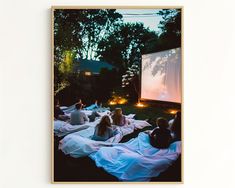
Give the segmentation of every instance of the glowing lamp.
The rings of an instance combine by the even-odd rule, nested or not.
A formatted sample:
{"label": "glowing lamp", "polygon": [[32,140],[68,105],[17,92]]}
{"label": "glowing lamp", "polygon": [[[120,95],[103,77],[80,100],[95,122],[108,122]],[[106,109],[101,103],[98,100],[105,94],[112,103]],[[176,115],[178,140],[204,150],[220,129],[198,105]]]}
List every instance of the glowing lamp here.
{"label": "glowing lamp", "polygon": [[112,105],[116,105],[118,103],[114,101],[110,101],[109,104]]}
{"label": "glowing lamp", "polygon": [[85,72],[85,76],[91,76],[91,72]]}
{"label": "glowing lamp", "polygon": [[144,107],[146,106],[142,103],[139,102],[135,105],[138,107]]}
{"label": "glowing lamp", "polygon": [[178,110],[174,109],[170,109],[169,108],[168,113],[174,115],[176,114]]}
{"label": "glowing lamp", "polygon": [[127,103],[127,100],[124,98],[122,98],[118,100],[118,104],[123,104]]}

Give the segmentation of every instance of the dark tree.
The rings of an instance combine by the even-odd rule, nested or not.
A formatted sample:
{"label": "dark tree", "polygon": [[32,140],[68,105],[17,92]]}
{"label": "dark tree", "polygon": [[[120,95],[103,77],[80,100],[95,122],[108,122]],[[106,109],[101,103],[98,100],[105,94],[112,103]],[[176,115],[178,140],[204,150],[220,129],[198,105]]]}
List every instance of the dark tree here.
{"label": "dark tree", "polygon": [[97,46],[100,41],[105,38],[109,33],[113,31],[113,27],[121,21],[122,15],[117,13],[115,9],[81,9],[79,10],[59,9],[54,11],[54,46],[55,62],[59,63],[63,60],[65,51],[71,51],[75,53],[82,58],[91,59],[95,59]]}
{"label": "dark tree", "polygon": [[145,28],[143,24],[141,23],[124,23],[126,24],[121,24],[117,26],[113,32],[107,37],[107,39],[101,41],[98,46],[99,51],[97,53],[100,58],[100,59],[105,60],[110,63],[116,66],[121,70],[125,70],[132,64],[135,57],[135,53],[134,52],[139,48],[142,54],[147,52],[148,50],[148,42],[159,37],[157,35],[154,31],[150,31],[149,29]]}
{"label": "dark tree", "polygon": [[164,49],[174,48],[182,46],[181,45],[181,9],[164,9],[158,12],[158,14],[163,17],[163,21],[161,21],[159,26],[158,26],[161,30],[160,38],[160,42]]}

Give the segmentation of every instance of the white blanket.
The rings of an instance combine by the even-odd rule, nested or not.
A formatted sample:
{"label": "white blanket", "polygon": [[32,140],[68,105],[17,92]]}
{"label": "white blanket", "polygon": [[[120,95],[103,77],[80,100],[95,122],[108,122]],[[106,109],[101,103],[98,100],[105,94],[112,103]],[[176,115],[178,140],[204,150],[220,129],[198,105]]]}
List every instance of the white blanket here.
{"label": "white blanket", "polygon": [[66,114],[70,114],[71,112],[75,110],[75,105],[75,104],[68,107],[64,106],[60,107],[60,109],[64,111]]}
{"label": "white blanket", "polygon": [[[90,116],[92,113],[92,111],[90,110],[80,110],[83,112],[88,116]],[[64,111],[65,113],[65,115],[70,116],[71,114],[74,110],[70,110],[72,111]]]}
{"label": "white blanket", "polygon": [[143,128],[147,126],[151,126],[150,124],[145,121],[141,120],[132,120],[132,124],[120,127],[117,127],[118,133],[119,134],[117,134],[106,141],[98,141],[90,140],[94,133],[95,127],[95,126],[90,127],[84,130],[76,132],[77,133],[72,133],[66,136],[60,141],[59,145],[59,149],[60,149],[67,155],[69,155],[76,158],[89,155],[90,154],[99,150],[101,147],[106,146],[111,146],[115,143],[118,143],[123,137],[124,136],[131,133],[137,128]]}
{"label": "white blanket", "polygon": [[137,138],[133,139],[126,143],[117,144],[113,147],[104,147],[100,148],[98,152],[94,153],[89,156],[91,158],[95,161],[97,166],[105,169],[109,173],[116,177],[122,181],[150,181],[151,177],[155,177],[165,170],[177,159],[181,152],[181,143],[180,141],[172,143],[167,149],[158,149],[151,146],[149,142],[149,136],[145,133],[140,133]]}
{"label": "white blanket", "polygon": [[66,122],[58,120],[55,120],[54,123],[54,134],[59,137],[61,137],[71,133],[83,130],[93,126],[94,127],[98,122],[98,120],[97,120],[93,122],[87,122],[86,124],[82,125],[72,125]]}

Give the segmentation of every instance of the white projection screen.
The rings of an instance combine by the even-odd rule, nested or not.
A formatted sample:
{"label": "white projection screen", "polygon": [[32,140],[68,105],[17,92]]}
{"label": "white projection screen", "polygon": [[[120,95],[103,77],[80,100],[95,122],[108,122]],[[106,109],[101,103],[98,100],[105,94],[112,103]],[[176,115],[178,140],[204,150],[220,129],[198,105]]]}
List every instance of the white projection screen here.
{"label": "white projection screen", "polygon": [[141,99],[164,101],[177,103],[181,103],[181,48],[177,48],[164,51],[148,54],[142,55],[141,78]]}

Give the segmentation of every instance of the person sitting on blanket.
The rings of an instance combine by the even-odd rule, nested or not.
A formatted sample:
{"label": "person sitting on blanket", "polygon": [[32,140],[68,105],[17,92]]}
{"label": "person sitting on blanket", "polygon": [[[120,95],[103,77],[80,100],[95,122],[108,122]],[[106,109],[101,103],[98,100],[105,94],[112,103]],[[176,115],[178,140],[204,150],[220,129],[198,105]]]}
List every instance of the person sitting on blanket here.
{"label": "person sitting on blanket", "polygon": [[84,112],[81,111],[82,107],[82,104],[78,103],[75,106],[76,110],[71,113],[70,124],[73,125],[80,125],[85,124],[85,121],[89,121],[88,117],[87,116]]}
{"label": "person sitting on blanket", "polygon": [[54,117],[55,119],[65,121],[69,119],[69,116],[65,115],[65,114],[60,108],[59,101],[56,101],[54,104]]}
{"label": "person sitting on blanket", "polygon": [[96,117],[100,117],[100,114],[95,110],[93,110],[91,115],[88,116],[90,121],[88,122],[94,122],[96,118]]}
{"label": "person sitting on blanket", "polygon": [[152,146],[157,148],[160,149],[168,148],[172,140],[171,132],[168,128],[169,126],[168,122],[165,118],[159,117],[161,118],[157,118],[156,122],[157,126],[154,130],[150,132],[149,137],[150,135],[150,143]]}
{"label": "person sitting on blanket", "polygon": [[119,126],[123,126],[129,123],[126,119],[125,117],[122,113],[122,109],[120,108],[116,108],[112,116],[113,124]]}
{"label": "person sitting on blanket", "polygon": [[96,125],[93,137],[92,136],[92,140],[101,141],[105,141],[117,134],[117,130],[116,129],[112,127],[110,119],[108,115],[106,115],[102,117],[100,123]]}
{"label": "person sitting on blanket", "polygon": [[176,141],[180,141],[181,139],[181,113],[179,110],[176,114],[171,126],[171,131],[173,135],[173,140]]}

